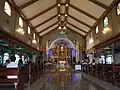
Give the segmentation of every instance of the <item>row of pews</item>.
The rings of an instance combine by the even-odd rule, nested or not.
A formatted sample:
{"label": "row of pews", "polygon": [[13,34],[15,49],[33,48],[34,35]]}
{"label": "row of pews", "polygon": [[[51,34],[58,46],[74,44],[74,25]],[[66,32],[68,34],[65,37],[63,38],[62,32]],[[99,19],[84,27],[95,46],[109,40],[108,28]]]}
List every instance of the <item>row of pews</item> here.
{"label": "row of pews", "polygon": [[120,87],[120,65],[110,64],[98,64],[94,66],[87,64],[86,65],[82,65],[82,71],[92,76],[107,82],[111,83],[116,86]]}
{"label": "row of pews", "polygon": [[[38,62],[37,64],[35,63],[30,63],[26,64],[24,67],[18,68],[8,68],[1,66],[0,69],[0,90],[25,90],[23,89],[29,86],[27,85],[30,85],[36,81],[38,79],[45,73],[43,73],[43,69],[42,64],[41,66]],[[17,78],[13,78],[11,79],[6,77],[10,75],[16,75],[19,77]]]}

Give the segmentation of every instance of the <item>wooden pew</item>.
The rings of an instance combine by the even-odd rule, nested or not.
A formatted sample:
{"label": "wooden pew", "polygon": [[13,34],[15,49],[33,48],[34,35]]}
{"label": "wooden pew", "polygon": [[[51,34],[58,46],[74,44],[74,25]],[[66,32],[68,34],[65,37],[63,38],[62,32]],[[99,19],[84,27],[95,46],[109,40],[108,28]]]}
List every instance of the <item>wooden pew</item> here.
{"label": "wooden pew", "polygon": [[120,86],[120,65],[114,65],[113,69],[114,73],[113,72],[114,81],[114,85],[118,86],[119,88]]}
{"label": "wooden pew", "polygon": [[113,73],[112,75],[113,71],[113,65],[111,64],[103,64],[102,71],[103,76],[103,80],[111,83],[112,81],[113,83]]}
{"label": "wooden pew", "polygon": [[[15,87],[15,85],[13,84],[17,83],[16,90],[23,90],[24,88],[24,84],[27,84],[29,79],[28,72],[28,67],[20,68],[22,69],[16,68],[8,68],[2,67],[1,69],[0,67],[0,71],[4,71],[1,73],[0,74],[0,81],[1,87],[3,83],[4,85],[2,86],[8,86],[6,85],[10,86],[8,85],[14,85],[14,89]],[[16,75],[19,77],[17,78],[16,78],[10,79],[6,77],[10,75]],[[4,90],[3,88],[2,90]]]}

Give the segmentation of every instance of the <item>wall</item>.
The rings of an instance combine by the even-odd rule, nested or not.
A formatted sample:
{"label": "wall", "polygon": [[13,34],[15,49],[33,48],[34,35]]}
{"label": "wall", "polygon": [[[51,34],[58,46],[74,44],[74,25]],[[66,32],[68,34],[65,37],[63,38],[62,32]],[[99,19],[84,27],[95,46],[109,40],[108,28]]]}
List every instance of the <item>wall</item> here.
{"label": "wall", "polygon": [[[78,61],[82,59],[82,52],[80,50],[83,50],[83,49],[85,50],[85,37],[80,36],[81,35],[75,32],[67,29],[67,30],[65,30],[66,33],[68,33],[67,36],[63,36],[63,37],[58,36],[56,34],[59,30],[57,29],[57,30],[55,30],[43,36],[41,40],[42,44],[43,47],[48,42],[48,40],[51,40],[51,42],[59,38],[66,38],[72,41],[72,40],[76,40],[76,43],[77,43],[77,47],[76,47],[77,49],[76,49],[76,54],[77,56],[76,56],[76,61]],[[81,55],[79,56],[79,55]],[[81,57],[80,57],[81,56]]]}
{"label": "wall", "polygon": [[[92,49],[92,47],[93,47],[98,44],[99,44],[104,41],[105,41],[110,38],[114,36],[115,36],[115,35],[120,33],[120,14],[118,17],[117,12],[117,5],[119,4],[116,4],[106,16],[108,17],[109,21],[109,25],[108,26],[111,30],[111,31],[105,34],[103,34],[103,28],[104,30],[103,22],[104,18],[102,18],[102,20],[97,24],[99,28],[99,32],[97,35],[95,32],[95,27],[93,27],[91,33],[92,31],[92,36],[94,41],[91,46],[88,42],[89,40],[89,39],[91,36],[90,32],[86,38],[87,43],[86,41],[86,43],[87,47],[86,45],[86,50]],[[120,63],[119,56],[120,54],[115,54],[114,57],[115,55],[115,60],[113,60],[117,63]]]}
{"label": "wall", "polygon": [[[6,0],[1,0],[0,3],[0,28],[1,28],[5,31],[12,35],[12,36],[17,38],[23,42],[30,45],[35,48],[37,49],[37,46],[41,44],[37,43],[38,44],[32,44],[33,33],[32,35],[33,31],[35,31],[31,29],[31,33],[29,36],[28,33],[28,25],[23,19],[24,26],[23,24],[23,28],[25,32],[25,33],[26,34],[22,35],[15,31],[20,27],[18,23],[19,23],[19,18],[20,16],[15,10],[10,3],[9,3],[11,7],[12,13],[12,15],[11,16],[7,15],[4,11],[4,4]],[[38,36],[36,36],[36,41],[38,38]]]}
{"label": "wall", "polygon": [[[73,40],[75,40],[79,42],[81,48],[85,49],[85,38],[84,38],[77,33],[73,31],[67,29],[67,30],[64,31],[69,34],[66,35],[68,36],[62,37],[61,38],[66,38],[72,41]],[[55,30],[43,36],[41,40],[42,42],[43,47],[44,46],[48,40],[54,41],[55,40],[59,38],[60,38],[60,37],[55,34],[60,30]]]}
{"label": "wall", "polygon": [[[110,31],[104,34],[103,33],[104,27],[103,22],[105,17],[101,19],[99,23],[97,24],[99,28],[99,33],[96,34],[96,29],[95,31],[96,27],[96,26],[92,28],[92,31],[87,35],[86,40],[87,41],[86,46],[87,47],[86,50],[88,50],[92,48],[94,46],[106,40],[111,37],[120,32],[120,16],[117,16],[116,13],[116,6],[114,6],[112,10],[106,15],[108,18],[109,19],[109,23],[107,27],[111,28],[110,29]],[[91,46],[88,42],[90,37],[91,37],[91,33],[93,38],[94,42],[93,42]]]}

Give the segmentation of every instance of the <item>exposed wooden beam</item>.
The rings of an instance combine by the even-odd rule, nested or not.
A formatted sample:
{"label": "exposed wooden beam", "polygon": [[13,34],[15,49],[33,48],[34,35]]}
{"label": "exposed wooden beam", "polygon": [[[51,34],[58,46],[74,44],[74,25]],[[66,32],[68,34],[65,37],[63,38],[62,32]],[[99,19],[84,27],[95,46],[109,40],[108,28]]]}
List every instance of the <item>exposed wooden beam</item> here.
{"label": "exposed wooden beam", "polygon": [[81,13],[82,13],[87,16],[95,20],[98,20],[97,17],[94,16],[86,12],[81,9],[80,9],[77,7],[71,4],[69,4],[69,6],[78,11]]}
{"label": "exposed wooden beam", "polygon": [[85,38],[85,36],[75,30],[74,30],[67,26],[68,29],[73,31],[79,34],[84,38]]}
{"label": "exposed wooden beam", "polygon": [[55,25],[58,24],[58,21],[53,24],[49,26],[43,30],[39,32],[38,33],[38,34],[45,31]]}
{"label": "exposed wooden beam", "polygon": [[18,9],[20,10],[25,8],[29,6],[38,1],[40,0],[32,0],[20,6],[19,7]]}
{"label": "exposed wooden beam", "polygon": [[58,16],[59,15],[54,15],[54,16],[50,18],[39,24],[34,27],[35,28],[36,28],[44,24]]}
{"label": "exposed wooden beam", "polygon": [[[120,1],[120,0],[114,0],[109,7],[100,17],[97,21],[93,26],[94,27],[101,22],[102,19],[112,10],[114,6],[118,4]],[[88,34],[93,30],[91,29]]]}
{"label": "exposed wooden beam", "polygon": [[[66,7],[66,14],[68,15],[69,10],[69,6],[70,0],[67,0],[66,3],[67,4],[69,5],[64,7]],[[66,23],[67,21],[67,17],[69,16],[66,16],[65,19]]]}
{"label": "exposed wooden beam", "polygon": [[96,0],[88,0],[91,2],[105,9],[107,9],[109,8],[105,5],[101,3]]}
{"label": "exposed wooden beam", "polygon": [[85,31],[86,30],[81,29],[78,27],[68,22],[67,23],[69,24],[75,28],[76,28],[81,31],[87,34],[89,33]]}
{"label": "exposed wooden beam", "polygon": [[43,11],[32,17],[27,20],[30,21],[38,17],[43,14],[56,7],[58,5],[56,4],[52,6]]}
{"label": "exposed wooden beam", "polygon": [[15,2],[13,1],[15,0],[11,0],[11,2],[8,1],[10,0],[6,0],[10,3],[12,2],[12,5],[17,13],[18,13],[27,24],[31,26],[32,29],[30,29],[38,35],[36,30],[33,30],[33,26],[28,20],[27,22],[27,17],[25,16],[21,10],[19,10]]}
{"label": "exposed wooden beam", "polygon": [[[57,10],[58,16],[60,13],[60,6],[58,6],[59,3],[60,5],[60,0],[57,0]],[[59,23],[60,21],[60,17],[59,15],[58,18]]]}
{"label": "exposed wooden beam", "polygon": [[68,14],[69,17],[82,24],[90,28],[91,28],[93,27],[89,25],[80,20],[79,20],[76,18]]}
{"label": "exposed wooden beam", "polygon": [[[43,36],[49,33],[54,30],[58,29],[58,27],[54,28],[56,29],[53,29],[50,31],[42,35]],[[40,34],[39,33],[39,35],[40,35]]]}

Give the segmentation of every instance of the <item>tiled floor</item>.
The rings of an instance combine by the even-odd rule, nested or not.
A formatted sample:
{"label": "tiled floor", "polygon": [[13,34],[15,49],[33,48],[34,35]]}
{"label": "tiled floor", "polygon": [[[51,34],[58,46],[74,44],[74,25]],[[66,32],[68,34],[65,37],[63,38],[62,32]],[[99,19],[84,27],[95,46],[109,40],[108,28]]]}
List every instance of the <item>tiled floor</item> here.
{"label": "tiled floor", "polygon": [[120,88],[116,87],[111,84],[95,78],[84,73],[78,72],[76,72],[69,67],[65,68],[61,68],[61,69],[57,67],[58,69],[56,70],[54,66],[54,69],[50,70],[47,70],[45,75],[44,75],[34,83],[32,85],[25,89],[26,90],[120,90]]}
{"label": "tiled floor", "polygon": [[95,84],[87,80],[82,77],[80,72],[78,72],[76,73],[69,68],[65,69],[57,69],[54,73],[49,76],[47,82],[38,90],[106,90],[104,89],[99,86],[98,86]]}

